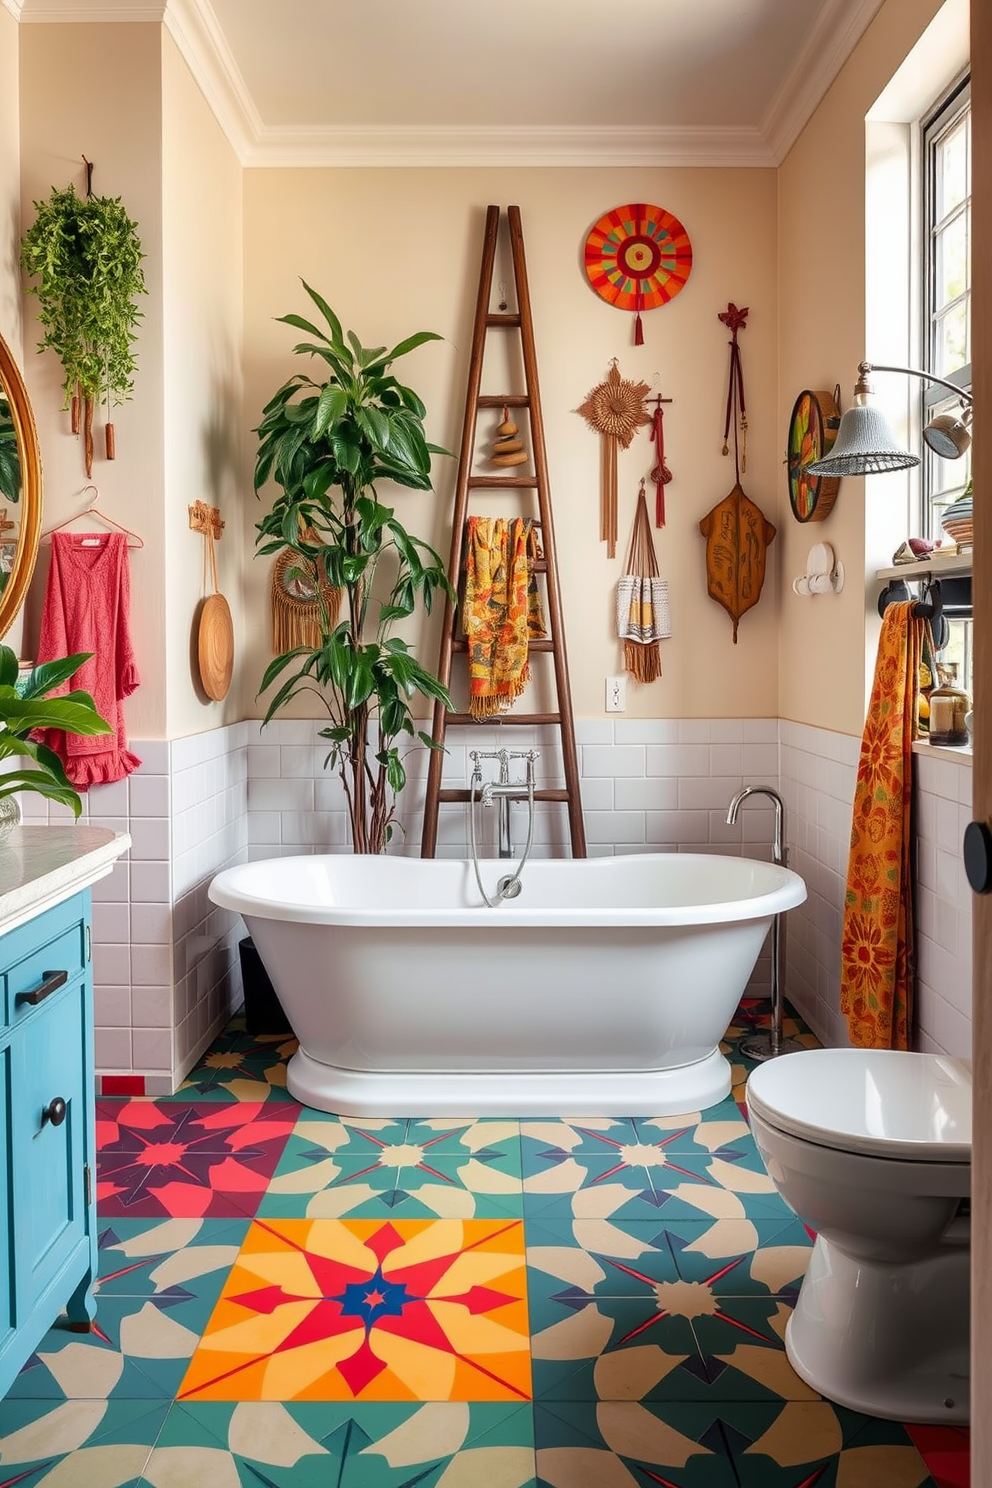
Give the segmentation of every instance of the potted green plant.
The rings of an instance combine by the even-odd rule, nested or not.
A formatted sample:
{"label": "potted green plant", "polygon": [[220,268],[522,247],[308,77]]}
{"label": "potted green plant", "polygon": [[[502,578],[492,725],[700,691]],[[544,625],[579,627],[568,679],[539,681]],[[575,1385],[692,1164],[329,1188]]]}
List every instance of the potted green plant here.
{"label": "potted green plant", "polygon": [[[408,734],[430,747],[430,736],[415,727],[409,704],[416,694],[449,703],[445,690],[392,629],[420,605],[429,613],[437,591],[451,592],[440,557],[426,542],[412,536],[375,494],[380,480],[419,490],[431,490],[431,454],[446,452],[427,442],[424,431],[425,408],[419,397],[390,373],[391,363],[437,335],[420,331],[392,348],[365,348],[350,330],[345,338],[340,321],[320,295],[304,282],[305,289],[327,326],[327,332],[294,313],[279,318],[314,339],[297,344],[294,353],[316,359],[324,376],[319,381],[300,371],[285,381],[262,411],[254,478],[256,494],[271,477],[280,489],[269,514],[257,525],[260,556],[290,549],[301,574],[316,574],[313,592],[319,615],[318,635],[275,656],[262,679],[261,692],[283,679],[266,707],[265,722],[300,693],[315,693],[331,721],[318,734],[331,745],[325,763],[337,768],[346,794],[355,852],[379,853],[392,836],[397,795],[407,782],[398,740]],[[328,589],[342,595],[340,621],[328,600]]]}
{"label": "potted green plant", "polygon": [[40,281],[27,289],[39,299],[39,316],[44,333],[37,350],[54,349],[63,366],[64,407],[73,409],[73,432],[79,432],[81,403],[87,477],[92,475],[93,446],[92,427],[94,408],[99,403],[107,406],[106,458],[115,457],[114,427],[109,418],[111,407],[131,398],[136,360],[133,347],[141,314],[134,301],[146,291],[141,263],[143,256],[135,223],[129,219],[120,199],[88,195],[80,199],[71,183],[64,191],[54,188],[46,201],[35,202],[36,219],[21,242],[21,263],[27,275]]}
{"label": "potted green plant", "polygon": [[49,748],[30,737],[35,729],[54,728],[77,734],[94,735],[113,732],[110,725],[97,713],[91,694],[79,689],[54,698],[48,694],[69,680],[91,653],[81,653],[43,663],[23,676],[19,676],[18,658],[10,647],[0,644],[0,761],[15,759],[19,763],[0,774],[0,821],[8,826],[17,821],[18,813],[7,804],[20,791],[34,792],[69,807],[77,818],[81,810],[80,796],[67,778],[60,758]]}

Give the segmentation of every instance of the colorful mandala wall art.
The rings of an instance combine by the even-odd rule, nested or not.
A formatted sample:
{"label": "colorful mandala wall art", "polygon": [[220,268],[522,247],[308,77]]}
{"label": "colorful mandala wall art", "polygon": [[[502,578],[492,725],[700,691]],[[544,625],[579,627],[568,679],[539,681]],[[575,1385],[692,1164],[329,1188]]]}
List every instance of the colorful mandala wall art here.
{"label": "colorful mandala wall art", "polygon": [[641,313],[668,303],[684,286],[691,272],[693,257],[689,237],[680,220],[660,206],[634,203],[614,208],[599,219],[588,234],[584,250],[585,270],[592,288],[613,306],[635,313],[635,344],[643,344]]}

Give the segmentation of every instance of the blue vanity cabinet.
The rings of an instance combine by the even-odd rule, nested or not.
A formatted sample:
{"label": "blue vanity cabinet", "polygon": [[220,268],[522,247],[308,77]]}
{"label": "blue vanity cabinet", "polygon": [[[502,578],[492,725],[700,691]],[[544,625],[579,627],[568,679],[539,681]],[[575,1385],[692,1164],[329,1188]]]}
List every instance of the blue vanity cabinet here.
{"label": "blue vanity cabinet", "polygon": [[6,1254],[0,1310],[0,1396],[6,1393],[18,1372],[60,1313],[68,1312],[69,1326],[87,1330],[95,1311],[92,1290],[96,1274],[95,1127],[92,969],[90,959],[90,893],[87,887],[0,936],[0,1001],[3,1013],[0,1046],[3,1111],[0,1121],[0,1178],[3,1184],[2,1232]]}

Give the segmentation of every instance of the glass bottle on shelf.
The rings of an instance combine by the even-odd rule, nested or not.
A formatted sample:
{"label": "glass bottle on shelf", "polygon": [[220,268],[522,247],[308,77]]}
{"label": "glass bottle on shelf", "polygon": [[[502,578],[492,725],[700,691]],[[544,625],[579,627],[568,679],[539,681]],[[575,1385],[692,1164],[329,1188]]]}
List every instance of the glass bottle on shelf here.
{"label": "glass bottle on shelf", "polygon": [[971,708],[969,696],[957,683],[957,663],[937,664],[940,685],[929,694],[929,740],[932,745],[963,745],[969,743],[969,734],[965,719]]}

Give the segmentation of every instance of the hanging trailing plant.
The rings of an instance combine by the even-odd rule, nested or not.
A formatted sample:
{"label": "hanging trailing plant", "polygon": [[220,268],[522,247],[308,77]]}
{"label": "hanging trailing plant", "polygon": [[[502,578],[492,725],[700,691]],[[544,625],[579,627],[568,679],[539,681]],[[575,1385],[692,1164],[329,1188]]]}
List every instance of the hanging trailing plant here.
{"label": "hanging trailing plant", "polygon": [[73,433],[83,427],[87,476],[91,476],[93,455],[92,422],[96,405],[107,407],[106,458],[115,457],[114,430],[109,414],[113,406],[130,400],[137,363],[134,351],[136,329],[142,314],[135,302],[146,291],[140,262],[144,258],[134,222],[129,219],[120,198],[78,196],[72,184],[63,190],[53,189],[47,200],[34,203],[37,218],[21,242],[21,263],[27,275],[40,281],[27,289],[39,299],[39,317],[44,333],[37,350],[54,349],[63,366],[64,407],[72,410]]}

